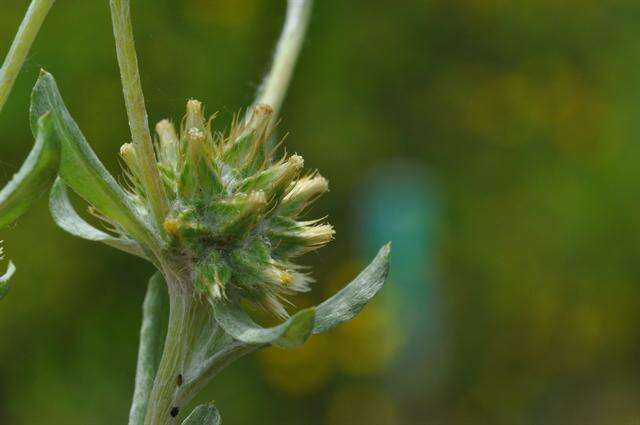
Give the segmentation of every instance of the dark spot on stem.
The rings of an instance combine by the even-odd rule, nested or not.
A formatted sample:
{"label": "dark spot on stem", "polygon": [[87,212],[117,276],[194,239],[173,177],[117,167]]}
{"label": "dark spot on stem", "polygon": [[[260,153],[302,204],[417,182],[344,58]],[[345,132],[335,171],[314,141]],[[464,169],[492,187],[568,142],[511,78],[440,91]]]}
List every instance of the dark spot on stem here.
{"label": "dark spot on stem", "polygon": [[179,374],[177,377],[177,385],[178,387],[182,385],[183,383],[183,378],[182,374]]}
{"label": "dark spot on stem", "polygon": [[170,413],[172,417],[176,417],[178,414],[180,409],[178,408],[180,407],[173,407],[170,412]]}

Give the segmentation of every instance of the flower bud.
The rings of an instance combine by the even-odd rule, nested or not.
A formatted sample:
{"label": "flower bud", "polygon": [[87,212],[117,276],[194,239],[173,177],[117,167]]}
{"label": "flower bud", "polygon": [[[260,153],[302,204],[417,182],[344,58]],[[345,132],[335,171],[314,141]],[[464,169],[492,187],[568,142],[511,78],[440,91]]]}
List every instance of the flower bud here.
{"label": "flower bud", "polygon": [[267,131],[270,122],[273,115],[273,109],[270,105],[266,104],[257,104],[253,109],[251,117],[247,126],[247,131],[254,131],[258,133],[263,133]]}
{"label": "flower bud", "polygon": [[255,191],[246,195],[242,194],[229,201],[220,202],[213,208],[225,218],[219,222],[217,226],[216,233],[220,235],[234,235],[236,236],[245,234],[252,230],[267,205],[267,200],[264,191]]}
{"label": "flower bud", "polygon": [[272,229],[270,233],[272,237],[278,241],[275,251],[282,256],[296,257],[320,248],[332,240],[335,232],[332,226],[328,224],[315,224],[316,220],[309,222],[294,222],[288,226]]}
{"label": "flower bud", "polygon": [[240,186],[240,190],[264,190],[268,198],[283,192],[299,174],[303,168],[304,164],[303,158],[298,155],[293,155],[285,161],[283,161],[268,168],[264,171],[246,179]]}
{"label": "flower bud", "polygon": [[255,107],[250,118],[244,127],[234,129],[231,134],[230,138],[224,149],[223,158],[225,162],[233,164],[242,172],[254,172],[260,168],[264,163],[267,157],[267,145],[269,125],[273,112],[272,108],[265,104],[260,104]]}
{"label": "flower bud", "polygon": [[128,175],[127,175],[129,179],[134,186],[137,186],[140,181],[140,168],[139,170],[137,151],[136,153],[135,146],[131,143],[126,143],[121,146],[119,153],[129,171]]}
{"label": "flower bud", "polygon": [[135,148],[132,143],[124,143],[121,147],[119,152],[125,163],[129,169],[134,170],[137,168],[137,157]]}
{"label": "flower bud", "polygon": [[156,129],[159,139],[159,145],[158,154],[160,162],[175,172],[178,166],[179,150],[179,140],[173,125],[169,120],[162,120],[156,125]]}
{"label": "flower bud", "polygon": [[203,108],[201,102],[194,99],[192,99],[187,102],[186,113],[184,124],[185,131],[188,131],[193,128],[200,129],[198,130],[204,131],[205,127],[205,121]]}
{"label": "flower bud", "polygon": [[202,160],[205,153],[205,143],[207,138],[204,131],[196,127],[192,127],[187,130],[186,136],[188,151],[188,160],[193,164],[198,164]]}
{"label": "flower bud", "polygon": [[318,197],[328,191],[328,181],[323,177],[319,175],[304,177],[293,183],[279,205],[278,212],[283,215],[297,216],[304,208]]}

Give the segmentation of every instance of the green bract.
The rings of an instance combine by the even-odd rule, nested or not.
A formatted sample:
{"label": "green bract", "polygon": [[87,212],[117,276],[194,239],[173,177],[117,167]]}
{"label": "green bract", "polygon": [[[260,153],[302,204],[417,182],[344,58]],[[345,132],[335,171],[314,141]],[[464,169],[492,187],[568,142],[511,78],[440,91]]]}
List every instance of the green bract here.
{"label": "green bract", "polygon": [[[134,396],[128,424],[171,424],[186,416],[188,403],[219,371],[243,355],[270,344],[289,349],[303,344],[310,336],[328,330],[354,317],[383,286],[389,270],[389,245],[384,246],[370,265],[346,287],[319,305],[290,315],[284,306],[294,294],[311,290],[310,269],[298,263],[300,256],[324,246],[333,238],[334,229],[322,220],[304,217],[313,201],[328,190],[328,183],[318,172],[304,172],[302,156],[281,154],[271,143],[274,123],[302,41],[310,11],[310,2],[290,0],[284,32],[276,50],[274,64],[259,95],[244,119],[236,118],[228,132],[213,131],[198,101],[190,100],[179,131],[166,119],[156,126],[157,139],[154,144],[149,132],[140,85],[127,0],[110,0],[117,49],[133,142],[120,148],[128,184],[123,188],[100,162],[65,105],[52,75],[42,71],[33,90],[30,112],[35,145],[19,171],[0,192],[0,229],[17,220],[43,191],[50,189],[50,208],[54,221],[68,233],[88,240],[100,242],[150,261],[158,270],[149,283],[144,305]],[[107,225],[104,231],[91,226],[75,211],[68,197],[68,188],[88,202],[90,211]],[[285,321],[271,328],[261,327],[243,308],[243,303],[257,304]],[[220,416],[211,404],[199,406],[184,420],[184,424],[220,424]],[[11,262],[6,273],[0,277],[0,298],[4,297],[15,268]]]}

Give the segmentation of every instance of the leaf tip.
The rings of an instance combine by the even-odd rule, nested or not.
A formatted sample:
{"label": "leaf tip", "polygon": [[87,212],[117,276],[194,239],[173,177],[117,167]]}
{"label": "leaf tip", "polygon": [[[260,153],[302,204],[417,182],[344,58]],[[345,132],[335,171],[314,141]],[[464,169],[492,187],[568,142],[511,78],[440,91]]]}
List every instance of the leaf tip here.
{"label": "leaf tip", "polygon": [[13,262],[9,262],[7,270],[4,275],[0,276],[0,299],[4,298],[9,290],[10,286],[9,281],[15,272],[16,268]]}
{"label": "leaf tip", "polygon": [[45,78],[51,76],[51,74],[43,68],[40,68],[39,74],[39,78]]}
{"label": "leaf tip", "polygon": [[203,404],[196,407],[191,413],[182,423],[182,425],[221,425],[221,420],[219,412],[212,401],[208,403]]}

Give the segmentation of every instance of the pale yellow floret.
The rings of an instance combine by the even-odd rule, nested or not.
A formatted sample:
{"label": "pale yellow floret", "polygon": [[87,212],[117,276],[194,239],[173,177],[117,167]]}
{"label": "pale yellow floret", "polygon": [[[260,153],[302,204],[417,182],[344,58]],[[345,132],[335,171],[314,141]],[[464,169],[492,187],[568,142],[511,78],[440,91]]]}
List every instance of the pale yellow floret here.
{"label": "pale yellow floret", "polygon": [[179,235],[180,227],[180,221],[176,219],[172,218],[168,218],[163,222],[163,227],[167,233],[171,235],[178,236]]}
{"label": "pale yellow floret", "polygon": [[190,129],[194,127],[204,131],[205,124],[204,113],[202,104],[199,100],[192,99],[187,102],[187,110],[185,118],[185,128]]}
{"label": "pale yellow floret", "polygon": [[281,275],[281,279],[280,283],[285,286],[289,286],[294,282],[293,277],[290,273],[285,271]]}

